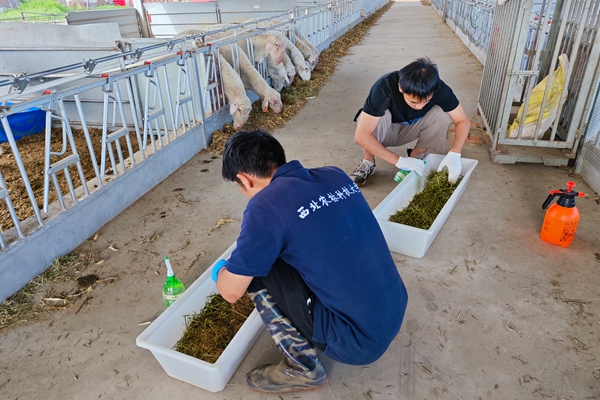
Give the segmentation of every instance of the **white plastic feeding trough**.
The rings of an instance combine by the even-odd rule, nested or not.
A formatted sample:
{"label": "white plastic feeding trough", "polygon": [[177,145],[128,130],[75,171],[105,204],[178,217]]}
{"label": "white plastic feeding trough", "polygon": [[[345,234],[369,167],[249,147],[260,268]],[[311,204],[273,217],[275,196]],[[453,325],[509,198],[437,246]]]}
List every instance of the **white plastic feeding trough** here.
{"label": "white plastic feeding trough", "polygon": [[[137,337],[136,344],[140,347],[150,350],[168,375],[212,392],[222,391],[264,328],[264,324],[255,309],[231,341],[222,354],[214,364],[209,363],[173,350],[174,345],[182,337],[186,327],[184,316],[200,312],[204,307],[207,297],[217,292],[216,285],[211,278],[212,264],[184,293]],[[235,247],[235,242],[219,257],[224,259],[228,258]]]}
{"label": "white plastic feeding trough", "polygon": [[389,217],[407,206],[415,195],[423,190],[426,175],[437,168],[444,157],[443,155],[431,154],[425,158],[426,163],[423,177],[419,177],[416,173],[411,172],[373,211],[383,232],[390,251],[418,258],[422,258],[446,221],[465,190],[471,174],[479,161],[475,160],[462,158],[462,169],[461,174],[463,178],[433,223],[430,229],[426,230],[389,221]]}

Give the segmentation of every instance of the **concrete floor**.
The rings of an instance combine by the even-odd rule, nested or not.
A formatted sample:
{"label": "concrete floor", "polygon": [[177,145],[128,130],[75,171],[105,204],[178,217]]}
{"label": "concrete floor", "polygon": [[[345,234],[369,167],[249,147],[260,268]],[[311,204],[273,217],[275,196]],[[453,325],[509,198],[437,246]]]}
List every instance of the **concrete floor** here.
{"label": "concrete floor", "polygon": [[[385,355],[373,364],[362,367],[344,365],[323,358],[331,377],[328,386],[315,392],[268,396],[245,388],[245,373],[259,364],[278,360],[280,356],[264,331],[224,390],[214,394],[167,376],[152,354],[134,344],[144,327],[138,324],[153,319],[165,309],[160,291],[164,278],[163,256],[169,255],[177,274],[188,287],[236,239],[246,201],[234,184],[224,182],[220,176],[220,159],[204,151],[97,232],[100,237],[86,241],[79,250],[98,251],[103,262],[85,270],[103,277],[118,275],[119,284],[97,285],[89,302],[76,314],[78,306],[56,312],[39,322],[15,328],[0,335],[0,398],[5,399],[353,399],[600,399],[600,282],[599,198],[579,176],[571,176],[568,169],[523,164],[503,165],[491,163],[488,147],[475,139],[464,148],[463,157],[479,160],[466,191],[423,259],[417,259],[392,253],[409,292],[409,304],[403,327]],[[274,133],[287,151],[288,159],[298,159],[306,166],[336,165],[351,172],[361,157],[361,150],[353,143],[353,116],[362,103],[372,83],[384,73],[397,69],[420,56],[428,56],[438,63],[442,78],[453,88],[470,116],[474,120],[482,66],[431,7],[410,1],[396,3],[371,30],[369,35],[344,58],[328,84],[289,124]],[[541,206],[550,190],[564,187],[567,180],[576,181],[578,190],[591,194],[576,203],[583,216],[574,242],[567,250],[540,241],[539,232],[544,215]],[[394,187],[395,167],[379,163],[377,175],[362,190],[373,209]],[[211,230],[224,215],[236,220]]]}

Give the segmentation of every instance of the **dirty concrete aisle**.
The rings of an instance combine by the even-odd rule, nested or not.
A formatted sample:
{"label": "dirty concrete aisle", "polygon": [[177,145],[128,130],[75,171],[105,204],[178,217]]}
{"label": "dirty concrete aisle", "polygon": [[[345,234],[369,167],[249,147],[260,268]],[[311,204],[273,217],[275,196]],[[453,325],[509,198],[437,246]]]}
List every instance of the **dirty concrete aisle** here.
{"label": "dirty concrete aisle", "polygon": [[[246,200],[234,185],[220,178],[220,158],[204,151],[101,229],[96,240],[91,238],[79,247],[83,251],[97,250],[103,262],[87,269],[101,277],[118,276],[121,282],[95,288],[92,299],[78,312],[76,307],[57,312],[40,322],[18,327],[0,336],[0,397],[4,399],[295,399],[524,399],[537,398],[570,399],[600,398],[600,346],[599,239],[599,199],[579,176],[570,176],[568,169],[523,164],[501,165],[492,163],[486,146],[475,135],[463,151],[463,157],[479,160],[465,193],[423,259],[392,254],[409,292],[409,304],[403,327],[386,354],[378,361],[366,367],[347,366],[324,359],[331,376],[329,386],[315,392],[269,396],[245,388],[245,373],[257,365],[278,360],[280,356],[264,331],[223,392],[213,394],[167,376],[150,352],[135,346],[135,340],[145,327],[137,324],[151,320],[164,310],[161,291],[164,275],[162,258],[168,254],[179,277],[189,286],[237,237]],[[274,132],[285,148],[289,159],[299,159],[307,168],[334,164],[349,172],[356,167],[362,152],[353,142],[354,118],[373,82],[386,72],[399,68],[418,57],[429,56],[438,64],[442,78],[453,88],[473,121],[483,67],[432,8],[417,1],[400,1],[391,8],[341,62],[330,81],[286,127]],[[544,214],[540,207],[550,190],[563,187],[569,179],[590,196],[577,201],[583,218],[574,243],[566,250],[539,241],[539,231]],[[361,190],[373,209],[394,187],[395,166],[379,163],[376,176]],[[215,228],[218,219],[234,220]]]}

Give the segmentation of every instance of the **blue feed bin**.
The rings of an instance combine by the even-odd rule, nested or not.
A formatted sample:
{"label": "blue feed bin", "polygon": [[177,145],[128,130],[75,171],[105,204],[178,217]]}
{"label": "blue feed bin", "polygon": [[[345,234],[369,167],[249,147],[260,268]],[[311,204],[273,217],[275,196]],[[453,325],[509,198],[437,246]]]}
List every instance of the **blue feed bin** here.
{"label": "blue feed bin", "polygon": [[[36,107],[32,107],[24,111],[8,116],[8,121],[15,140],[18,140],[29,135],[40,133],[41,131],[45,129],[46,116],[44,111]],[[4,128],[0,122],[0,143],[9,142]],[[6,106],[10,106],[13,103],[7,103]]]}

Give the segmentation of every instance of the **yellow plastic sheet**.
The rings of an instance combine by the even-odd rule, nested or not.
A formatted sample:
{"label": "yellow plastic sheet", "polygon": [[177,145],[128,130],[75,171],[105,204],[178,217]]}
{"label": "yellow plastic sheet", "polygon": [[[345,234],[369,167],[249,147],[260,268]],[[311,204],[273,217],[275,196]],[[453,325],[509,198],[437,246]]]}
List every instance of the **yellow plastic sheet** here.
{"label": "yellow plastic sheet", "polygon": [[[550,86],[548,92],[548,97],[545,105],[539,130],[536,133],[535,130],[540,113],[547,81],[547,76],[533,88],[530,97],[523,132],[521,136],[522,139],[531,139],[533,138],[540,139],[555,120],[561,99],[566,99],[566,96],[562,97],[562,92],[564,85],[569,62],[566,55],[562,54],[559,58],[560,65],[553,74]],[[518,132],[522,119],[524,104],[522,104],[515,119],[508,129],[507,136],[510,138],[517,138]]]}

